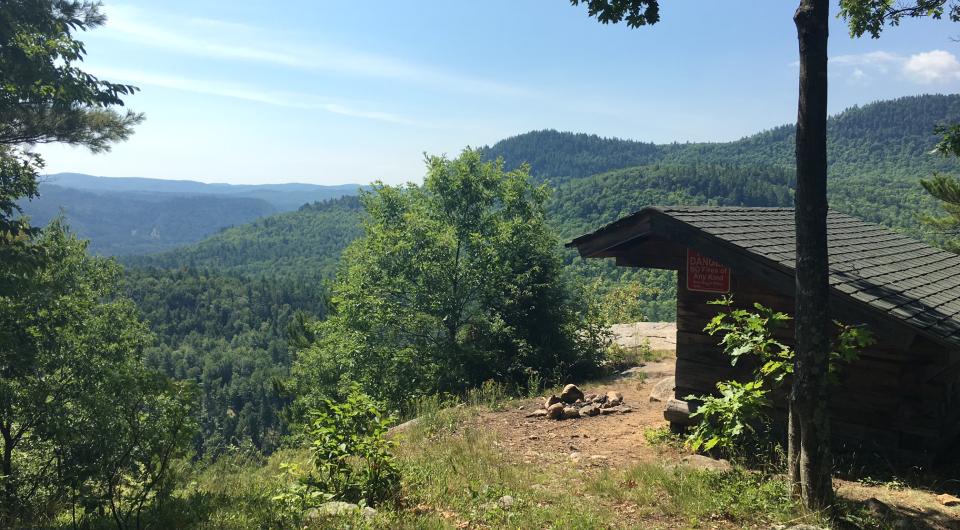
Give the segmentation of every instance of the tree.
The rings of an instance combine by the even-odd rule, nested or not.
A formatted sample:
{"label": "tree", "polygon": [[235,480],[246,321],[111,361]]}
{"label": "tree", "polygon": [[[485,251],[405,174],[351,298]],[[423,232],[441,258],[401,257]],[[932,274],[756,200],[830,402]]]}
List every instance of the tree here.
{"label": "tree", "polygon": [[[801,0],[794,17],[798,37],[800,62],[798,113],[795,156],[797,173],[795,200],[796,237],[796,350],[793,386],[790,394],[788,448],[789,473],[796,493],[808,508],[823,508],[832,504],[832,494],[827,374],[830,345],[829,286],[826,224],[827,206],[827,53],[829,14],[829,0]],[[848,21],[852,37],[858,37],[868,32],[876,39],[885,25],[897,26],[904,17],[928,16],[940,19],[948,9],[950,20],[960,20],[960,5],[952,0],[920,0],[904,5],[888,0],[840,0],[840,15]],[[624,21],[633,28],[659,22],[659,0],[571,0],[572,5],[586,4],[589,14],[605,24]]]}
{"label": "tree", "polygon": [[[960,253],[960,241],[956,237],[960,230],[960,180],[948,175],[936,174],[929,180],[921,180],[922,187],[932,196],[941,202],[941,206],[947,214],[939,217],[928,216],[923,218],[925,224],[954,236],[945,242],[945,246],[948,250]],[[960,156],[960,125],[938,126],[936,132],[942,135],[942,139],[935,148],[935,152],[944,156]]]}
{"label": "tree", "polygon": [[365,391],[398,407],[418,395],[440,392],[460,393],[489,379],[523,385],[532,377],[557,382],[567,376],[586,373],[598,365],[600,349],[596,334],[577,332],[582,327],[576,298],[563,276],[558,239],[545,222],[546,186],[533,186],[526,167],[504,173],[502,161],[482,162],[480,152],[467,149],[457,158],[429,157],[424,185],[390,186],[376,185],[362,197],[366,212],[362,236],[346,250],[333,290],[331,317],[313,327],[313,345],[299,353],[293,372],[303,395],[299,401],[304,408],[315,408],[344,380],[359,382]]}
{"label": "tree", "polygon": [[[87,256],[86,243],[71,236],[59,222],[44,229],[33,244],[45,250],[43,265],[28,270],[12,295],[0,295],[0,473],[0,520],[31,522],[65,500],[84,506],[101,506],[118,477],[145,475],[151,479],[125,484],[125,494],[147,491],[153,493],[165,478],[169,459],[182,453],[192,433],[192,403],[185,391],[144,367],[141,355],[152,339],[131,300],[116,296],[121,270],[113,261]],[[159,423],[165,428],[148,428]]]}
{"label": "tree", "polygon": [[24,147],[32,144],[57,142],[86,147],[95,152],[108,150],[112,142],[126,140],[144,116],[130,111],[120,114],[114,108],[123,105],[122,97],[134,93],[135,87],[100,80],[77,67],[87,53],[82,43],[74,38],[74,33],[102,25],[106,21],[99,2],[71,0],[6,0],[0,6],[0,145],[0,259],[5,266],[0,275],[0,292],[38,256],[39,249],[24,246],[35,233],[24,220],[15,218],[20,212],[15,200],[22,198],[30,199],[37,195],[37,176],[44,163],[38,155],[25,151]]}

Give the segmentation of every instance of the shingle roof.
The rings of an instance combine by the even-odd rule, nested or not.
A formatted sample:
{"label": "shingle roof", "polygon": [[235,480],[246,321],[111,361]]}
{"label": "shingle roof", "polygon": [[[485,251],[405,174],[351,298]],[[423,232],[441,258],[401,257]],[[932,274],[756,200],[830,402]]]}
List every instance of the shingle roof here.
{"label": "shingle roof", "polygon": [[[830,210],[827,221],[831,287],[840,293],[906,322],[915,328],[947,342],[960,344],[960,256],[933,247],[878,225]],[[696,207],[654,207],[638,212],[635,216],[651,210],[662,213],[708,234],[772,261],[793,273],[795,257],[794,212],[792,208]]]}

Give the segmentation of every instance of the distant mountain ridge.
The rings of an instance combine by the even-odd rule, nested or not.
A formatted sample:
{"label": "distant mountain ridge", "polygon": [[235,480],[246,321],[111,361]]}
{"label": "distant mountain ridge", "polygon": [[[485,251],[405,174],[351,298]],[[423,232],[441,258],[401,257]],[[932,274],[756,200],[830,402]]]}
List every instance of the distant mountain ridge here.
{"label": "distant mountain ridge", "polygon": [[42,179],[39,198],[21,204],[34,223],[42,225],[61,214],[80,237],[89,239],[91,252],[107,255],[124,255],[153,253],[200,241],[222,229],[247,223],[268,215],[294,210],[305,204],[356,194],[360,186],[353,184],[330,186],[297,183],[256,185],[210,184],[186,180],[99,177],[75,173],[59,173],[46,176]]}
{"label": "distant mountain ridge", "polygon": [[219,183],[204,183],[199,181],[158,179],[134,177],[103,177],[77,173],[57,173],[44,176],[44,183],[91,192],[131,192],[152,194],[215,195],[262,199],[267,201],[280,211],[294,210],[305,204],[355,194],[361,186],[359,184],[323,185],[300,183],[261,184],[252,185]]}

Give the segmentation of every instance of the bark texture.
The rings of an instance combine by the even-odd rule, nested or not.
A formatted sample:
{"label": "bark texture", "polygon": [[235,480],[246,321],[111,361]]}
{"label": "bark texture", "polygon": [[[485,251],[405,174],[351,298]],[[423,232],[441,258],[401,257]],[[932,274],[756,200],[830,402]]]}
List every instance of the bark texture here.
{"label": "bark texture", "polygon": [[805,507],[812,509],[821,509],[829,506],[834,499],[831,479],[832,459],[830,444],[827,371],[831,339],[828,303],[828,261],[826,227],[827,203],[826,185],[827,175],[827,85],[829,0],[801,0],[794,17],[798,35],[800,64],[798,117],[796,140],[797,179],[795,201],[796,239],[796,342],[795,368],[790,403],[789,461],[792,481]]}

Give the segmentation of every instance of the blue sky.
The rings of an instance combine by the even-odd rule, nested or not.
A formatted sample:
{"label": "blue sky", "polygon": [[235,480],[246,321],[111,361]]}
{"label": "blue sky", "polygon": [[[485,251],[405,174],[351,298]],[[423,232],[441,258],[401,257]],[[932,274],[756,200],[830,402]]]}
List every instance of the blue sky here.
{"label": "blue sky", "polygon": [[[61,146],[41,146],[49,171],[239,183],[308,182],[322,184],[418,181],[423,174],[423,153],[454,155],[465,146],[479,146],[534,129],[550,128],[658,142],[731,140],[796,119],[797,47],[792,17],[796,0],[665,1],[658,25],[632,30],[624,26],[603,26],[564,0],[273,1],[186,0],[107,2],[108,25],[81,35],[89,50],[85,69],[108,80],[139,85],[141,92],[128,99],[128,106],[148,116],[131,140],[100,156]],[[942,21],[909,21],[886,32],[880,40],[850,38],[841,20],[831,26],[831,112],[880,99],[923,93],[960,92],[960,25]]]}

